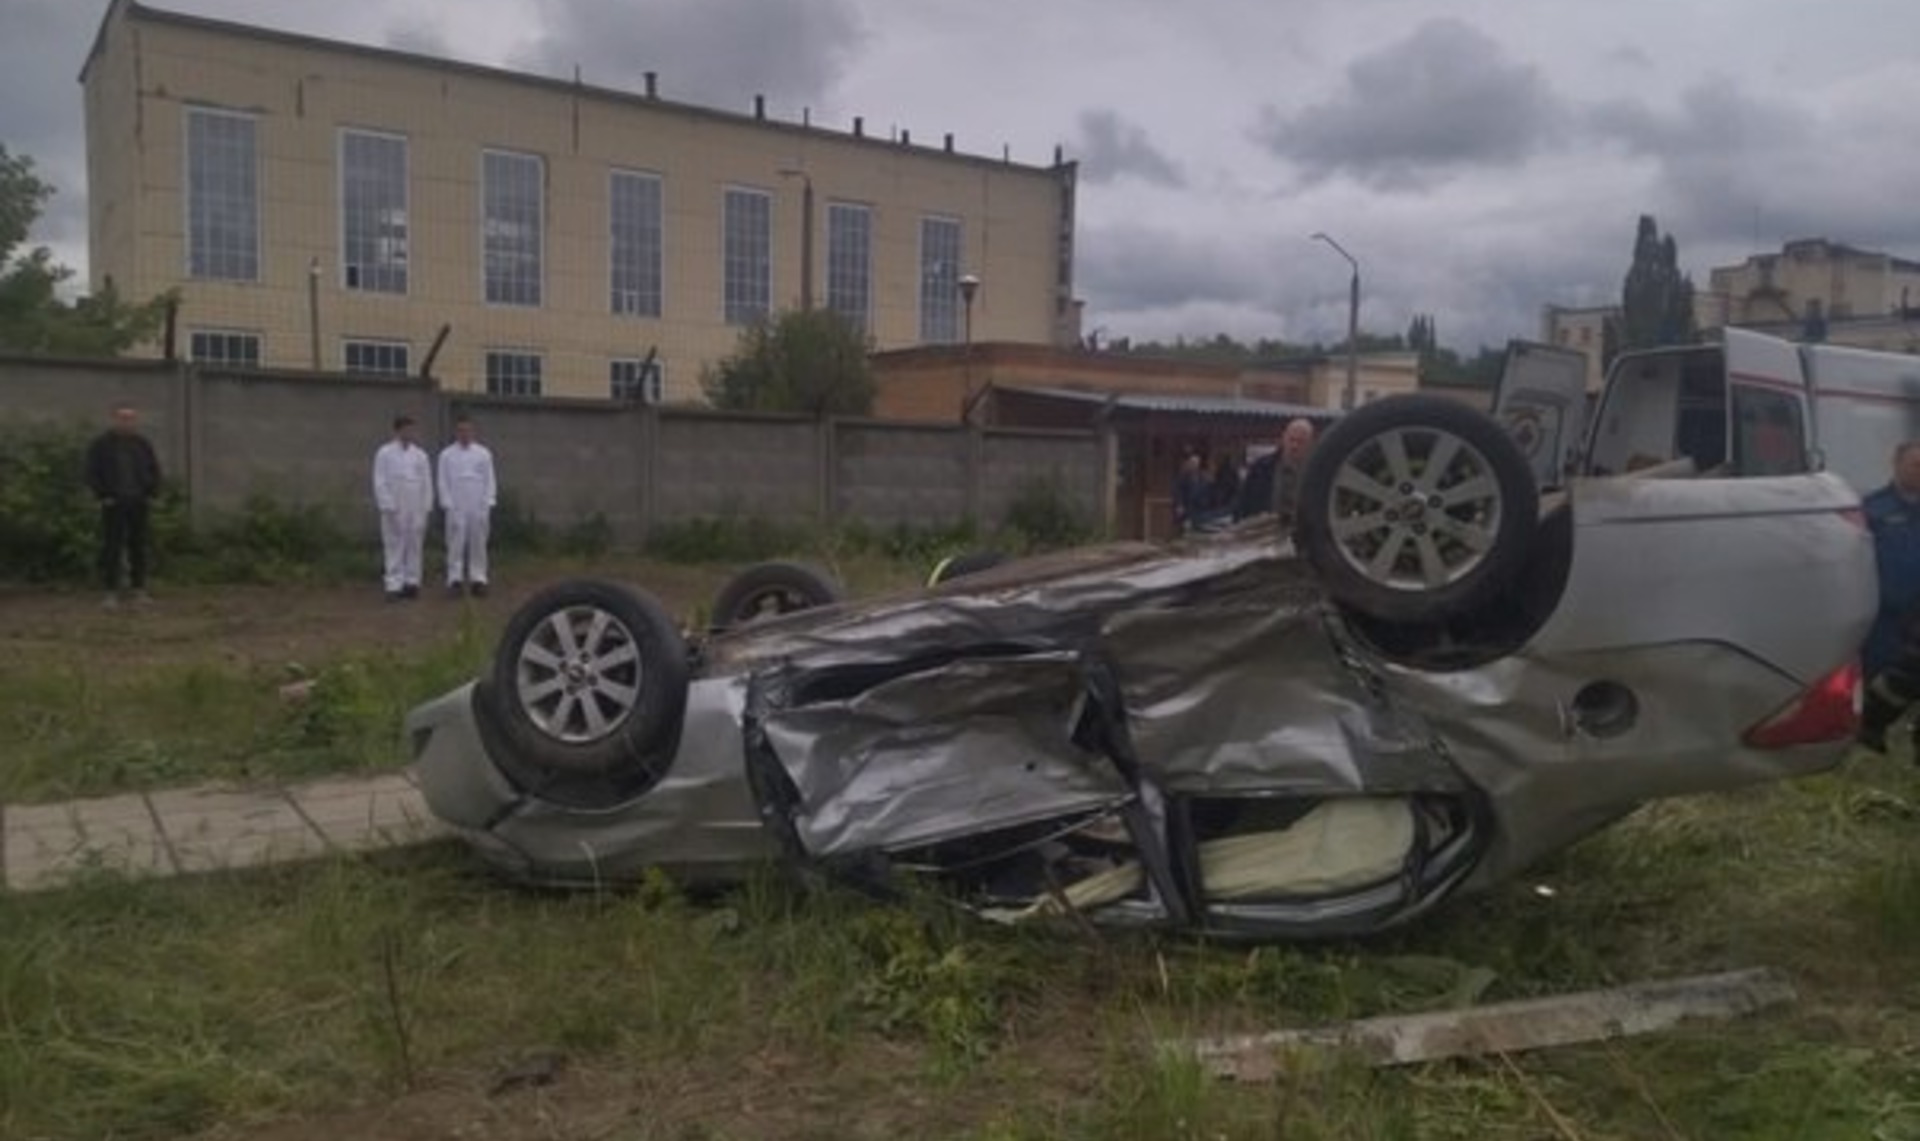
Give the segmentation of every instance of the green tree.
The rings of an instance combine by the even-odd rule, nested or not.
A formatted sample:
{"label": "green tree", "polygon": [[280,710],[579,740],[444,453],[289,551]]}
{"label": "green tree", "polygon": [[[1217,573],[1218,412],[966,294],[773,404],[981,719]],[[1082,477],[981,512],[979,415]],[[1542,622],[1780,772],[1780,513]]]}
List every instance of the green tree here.
{"label": "green tree", "polygon": [[870,368],[868,341],[847,319],[829,309],[789,310],[743,329],[735,353],[707,371],[702,382],[710,399],[719,409],[857,416],[871,414],[876,385]]}
{"label": "green tree", "polygon": [[1623,283],[1621,320],[1616,343],[1620,352],[1690,342],[1696,337],[1693,316],[1693,285],[1690,278],[1679,270],[1676,244],[1671,234],[1661,235],[1652,215],[1642,215],[1639,219],[1632,261]]}
{"label": "green tree", "polygon": [[55,190],[36,175],[31,157],[12,154],[0,144],[0,349],[74,356],[114,356],[153,336],[164,320],[167,297],[132,305],[123,302],[110,286],[91,296],[69,303],[58,296],[58,286],[72,275],[70,269],[56,264],[46,247],[23,249],[33,225]]}

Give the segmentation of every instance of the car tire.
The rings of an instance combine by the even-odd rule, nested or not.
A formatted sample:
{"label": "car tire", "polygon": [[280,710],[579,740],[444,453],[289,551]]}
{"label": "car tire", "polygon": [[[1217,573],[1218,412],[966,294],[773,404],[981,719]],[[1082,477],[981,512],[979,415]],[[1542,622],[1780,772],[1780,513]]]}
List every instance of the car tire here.
{"label": "car tire", "polygon": [[938,563],[928,577],[927,584],[929,588],[938,586],[956,579],[998,567],[1008,561],[1008,556],[999,551],[979,550],[949,557]]}
{"label": "car tire", "polygon": [[487,686],[482,691],[513,760],[513,770],[563,777],[608,777],[627,788],[642,790],[665,773],[677,741],[690,683],[689,653],[675,622],[660,604],[642,592],[602,581],[573,579],[538,592],[513,614],[496,650]]}
{"label": "car tire", "polygon": [[1295,542],[1335,601],[1370,618],[1390,622],[1433,622],[1468,611],[1489,601],[1516,579],[1528,559],[1540,505],[1531,469],[1519,449],[1498,423],[1464,404],[1442,397],[1408,394],[1379,400],[1343,415],[1314,447],[1302,475],[1294,530]]}
{"label": "car tire", "polygon": [[715,598],[709,623],[710,632],[717,633],[750,623],[760,618],[787,614],[838,603],[846,598],[845,590],[831,573],[812,564],[778,561],[756,564],[737,574],[724,585]]}

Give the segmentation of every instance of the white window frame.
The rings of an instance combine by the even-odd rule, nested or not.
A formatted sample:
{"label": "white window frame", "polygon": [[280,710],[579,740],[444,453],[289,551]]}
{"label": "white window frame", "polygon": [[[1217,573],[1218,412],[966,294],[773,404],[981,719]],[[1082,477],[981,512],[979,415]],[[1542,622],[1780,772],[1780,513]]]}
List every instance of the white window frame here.
{"label": "white window frame", "polygon": [[874,296],[874,223],[876,211],[870,203],[842,200],[829,200],[826,209],[826,269],[825,294],[826,308],[838,312],[833,305],[834,260],[833,219],[836,210],[857,211],[865,218],[865,256],[862,270],[864,307],[854,325],[863,335],[870,334],[873,324]]}
{"label": "white window frame", "polygon": [[[238,284],[258,284],[264,280],[264,205],[263,166],[260,153],[260,118],[257,114],[204,104],[190,103],[182,107],[180,146],[181,163],[182,257],[183,277],[189,281],[224,282]],[[244,120],[253,127],[252,157],[254,170],[253,236],[254,274],[250,278],[196,275],[193,271],[194,226],[192,178],[193,174],[192,119],[198,115]]]}
{"label": "white window frame", "polygon": [[[916,326],[917,340],[926,344],[958,344],[963,339],[965,315],[961,312],[962,302],[958,290],[958,281],[965,274],[966,238],[965,220],[957,216],[935,213],[925,213],[920,216],[918,225],[916,266],[917,288]],[[951,301],[954,325],[951,336],[943,340],[935,340],[927,337],[929,286],[927,271],[927,229],[930,222],[947,223],[955,227],[957,236]]]}
{"label": "white window frame", "polygon": [[[545,309],[548,296],[548,189],[549,169],[545,154],[511,148],[482,146],[478,160],[476,239],[478,245],[480,298],[483,304],[492,307],[511,309]],[[488,297],[487,250],[486,163],[489,155],[533,161],[537,166],[540,174],[536,184],[539,195],[537,217],[539,263],[536,281],[538,300],[531,304],[515,301],[494,301]]]}
{"label": "white window frame", "polygon": [[[411,138],[403,132],[343,125],[336,134],[336,189],[339,236],[338,242],[339,286],[342,290],[369,297],[408,297],[413,293],[415,231],[411,197],[412,159]],[[405,288],[399,290],[374,289],[348,283],[347,203],[346,184],[347,170],[346,157],[347,139],[351,135],[398,141],[403,146],[401,176],[401,208],[406,227]]]}
{"label": "white window frame", "polygon": [[[544,385],[546,354],[542,350],[524,347],[492,346],[483,350],[482,367],[482,379],[483,389],[488,395],[524,398],[539,398],[545,395]],[[492,362],[495,357],[519,357],[537,361],[539,374],[536,380],[537,392],[497,392],[493,384]]]}
{"label": "white window frame", "polygon": [[770,189],[742,184],[728,184],[722,186],[722,208],[720,212],[721,310],[722,323],[729,328],[740,328],[752,324],[753,320],[735,320],[729,309],[728,286],[728,225],[727,202],[733,194],[755,196],[765,204],[766,227],[764,289],[765,303],[760,319],[770,318],[774,312],[773,285],[776,275],[775,237],[776,231],[773,207],[775,197]]}
{"label": "white window frame", "polygon": [[[388,338],[350,336],[341,338],[341,371],[361,376],[404,377],[412,375],[411,342]],[[350,353],[356,347],[378,349],[397,349],[403,356],[403,366],[399,371],[355,369],[350,364]]]}
{"label": "white window frame", "polygon": [[[260,368],[265,362],[263,334],[255,330],[209,327],[194,327],[187,330],[188,355],[191,363],[219,368]],[[234,338],[243,341],[252,341],[255,358],[251,361],[207,360],[194,351],[194,339],[204,337]]]}
{"label": "white window frame", "polygon": [[[607,287],[609,312],[616,317],[657,320],[665,317],[667,305],[667,265],[666,250],[667,190],[665,177],[657,171],[615,166],[609,169],[607,181]],[[656,251],[658,288],[657,305],[653,312],[625,312],[615,309],[612,304],[615,245],[612,239],[614,200],[613,187],[621,177],[651,180],[656,185],[659,208],[658,243]]]}

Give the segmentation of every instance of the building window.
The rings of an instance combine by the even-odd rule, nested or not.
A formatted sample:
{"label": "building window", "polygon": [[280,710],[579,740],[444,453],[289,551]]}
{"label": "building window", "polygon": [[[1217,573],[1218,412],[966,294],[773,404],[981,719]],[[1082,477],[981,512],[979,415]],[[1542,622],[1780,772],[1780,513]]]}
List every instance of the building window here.
{"label": "building window", "polygon": [[189,355],[194,362],[215,365],[258,367],[261,361],[261,339],[259,334],[217,330],[197,330],[189,334]]}
{"label": "building window", "polygon": [[660,361],[656,358],[649,362],[639,359],[616,359],[610,362],[610,395],[615,401],[634,402],[657,406],[664,402],[664,372]]}
{"label": "building window", "polygon": [[403,295],[408,292],[408,143],[403,137],[347,129],[340,136],[340,197],[342,213],[342,249],[343,285],[346,290]]}
{"label": "building window", "polygon": [[844,317],[857,329],[864,333],[868,330],[870,321],[871,265],[871,210],[863,205],[836,203],[829,205],[827,219],[827,307]]}
{"label": "building window", "polygon": [[259,280],[259,194],[255,120],[249,115],[191,107],[186,112],[187,174],[188,273],[191,278],[250,282]]}
{"label": "building window", "polygon": [[544,162],[539,156],[490,150],[483,152],[482,225],[484,300],[492,304],[537,307],[542,304],[544,195]]}
{"label": "building window", "polygon": [[343,361],[345,371],[356,374],[403,377],[409,375],[409,346],[403,342],[364,340],[346,340],[343,345]]}
{"label": "building window", "polygon": [[725,191],[723,206],[723,285],[725,322],[735,325],[750,324],[765,318],[770,310],[771,286],[771,196],[764,191],[729,188]]}
{"label": "building window", "polygon": [[951,343],[960,340],[958,281],[960,277],[961,239],[961,224],[957,219],[928,217],[922,219],[920,250],[921,282],[920,311],[920,340],[927,343]]}
{"label": "building window", "polygon": [[658,317],[662,311],[662,181],[656,176],[615,170],[611,175],[609,191],[610,289],[610,311],[619,315]]}
{"label": "building window", "polygon": [[535,352],[506,350],[485,352],[486,391],[491,395],[540,397],[543,389],[543,357]]}

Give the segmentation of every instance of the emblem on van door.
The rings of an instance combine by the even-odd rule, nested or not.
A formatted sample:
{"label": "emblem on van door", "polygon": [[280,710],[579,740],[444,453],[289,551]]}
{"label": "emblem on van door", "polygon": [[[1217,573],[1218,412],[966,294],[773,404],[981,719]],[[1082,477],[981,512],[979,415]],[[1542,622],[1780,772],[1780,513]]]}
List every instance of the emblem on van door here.
{"label": "emblem on van door", "polygon": [[1540,421],[1539,410],[1531,408],[1517,408],[1509,411],[1504,419],[1504,425],[1521,451],[1530,459],[1535,458],[1543,442],[1544,433]]}

